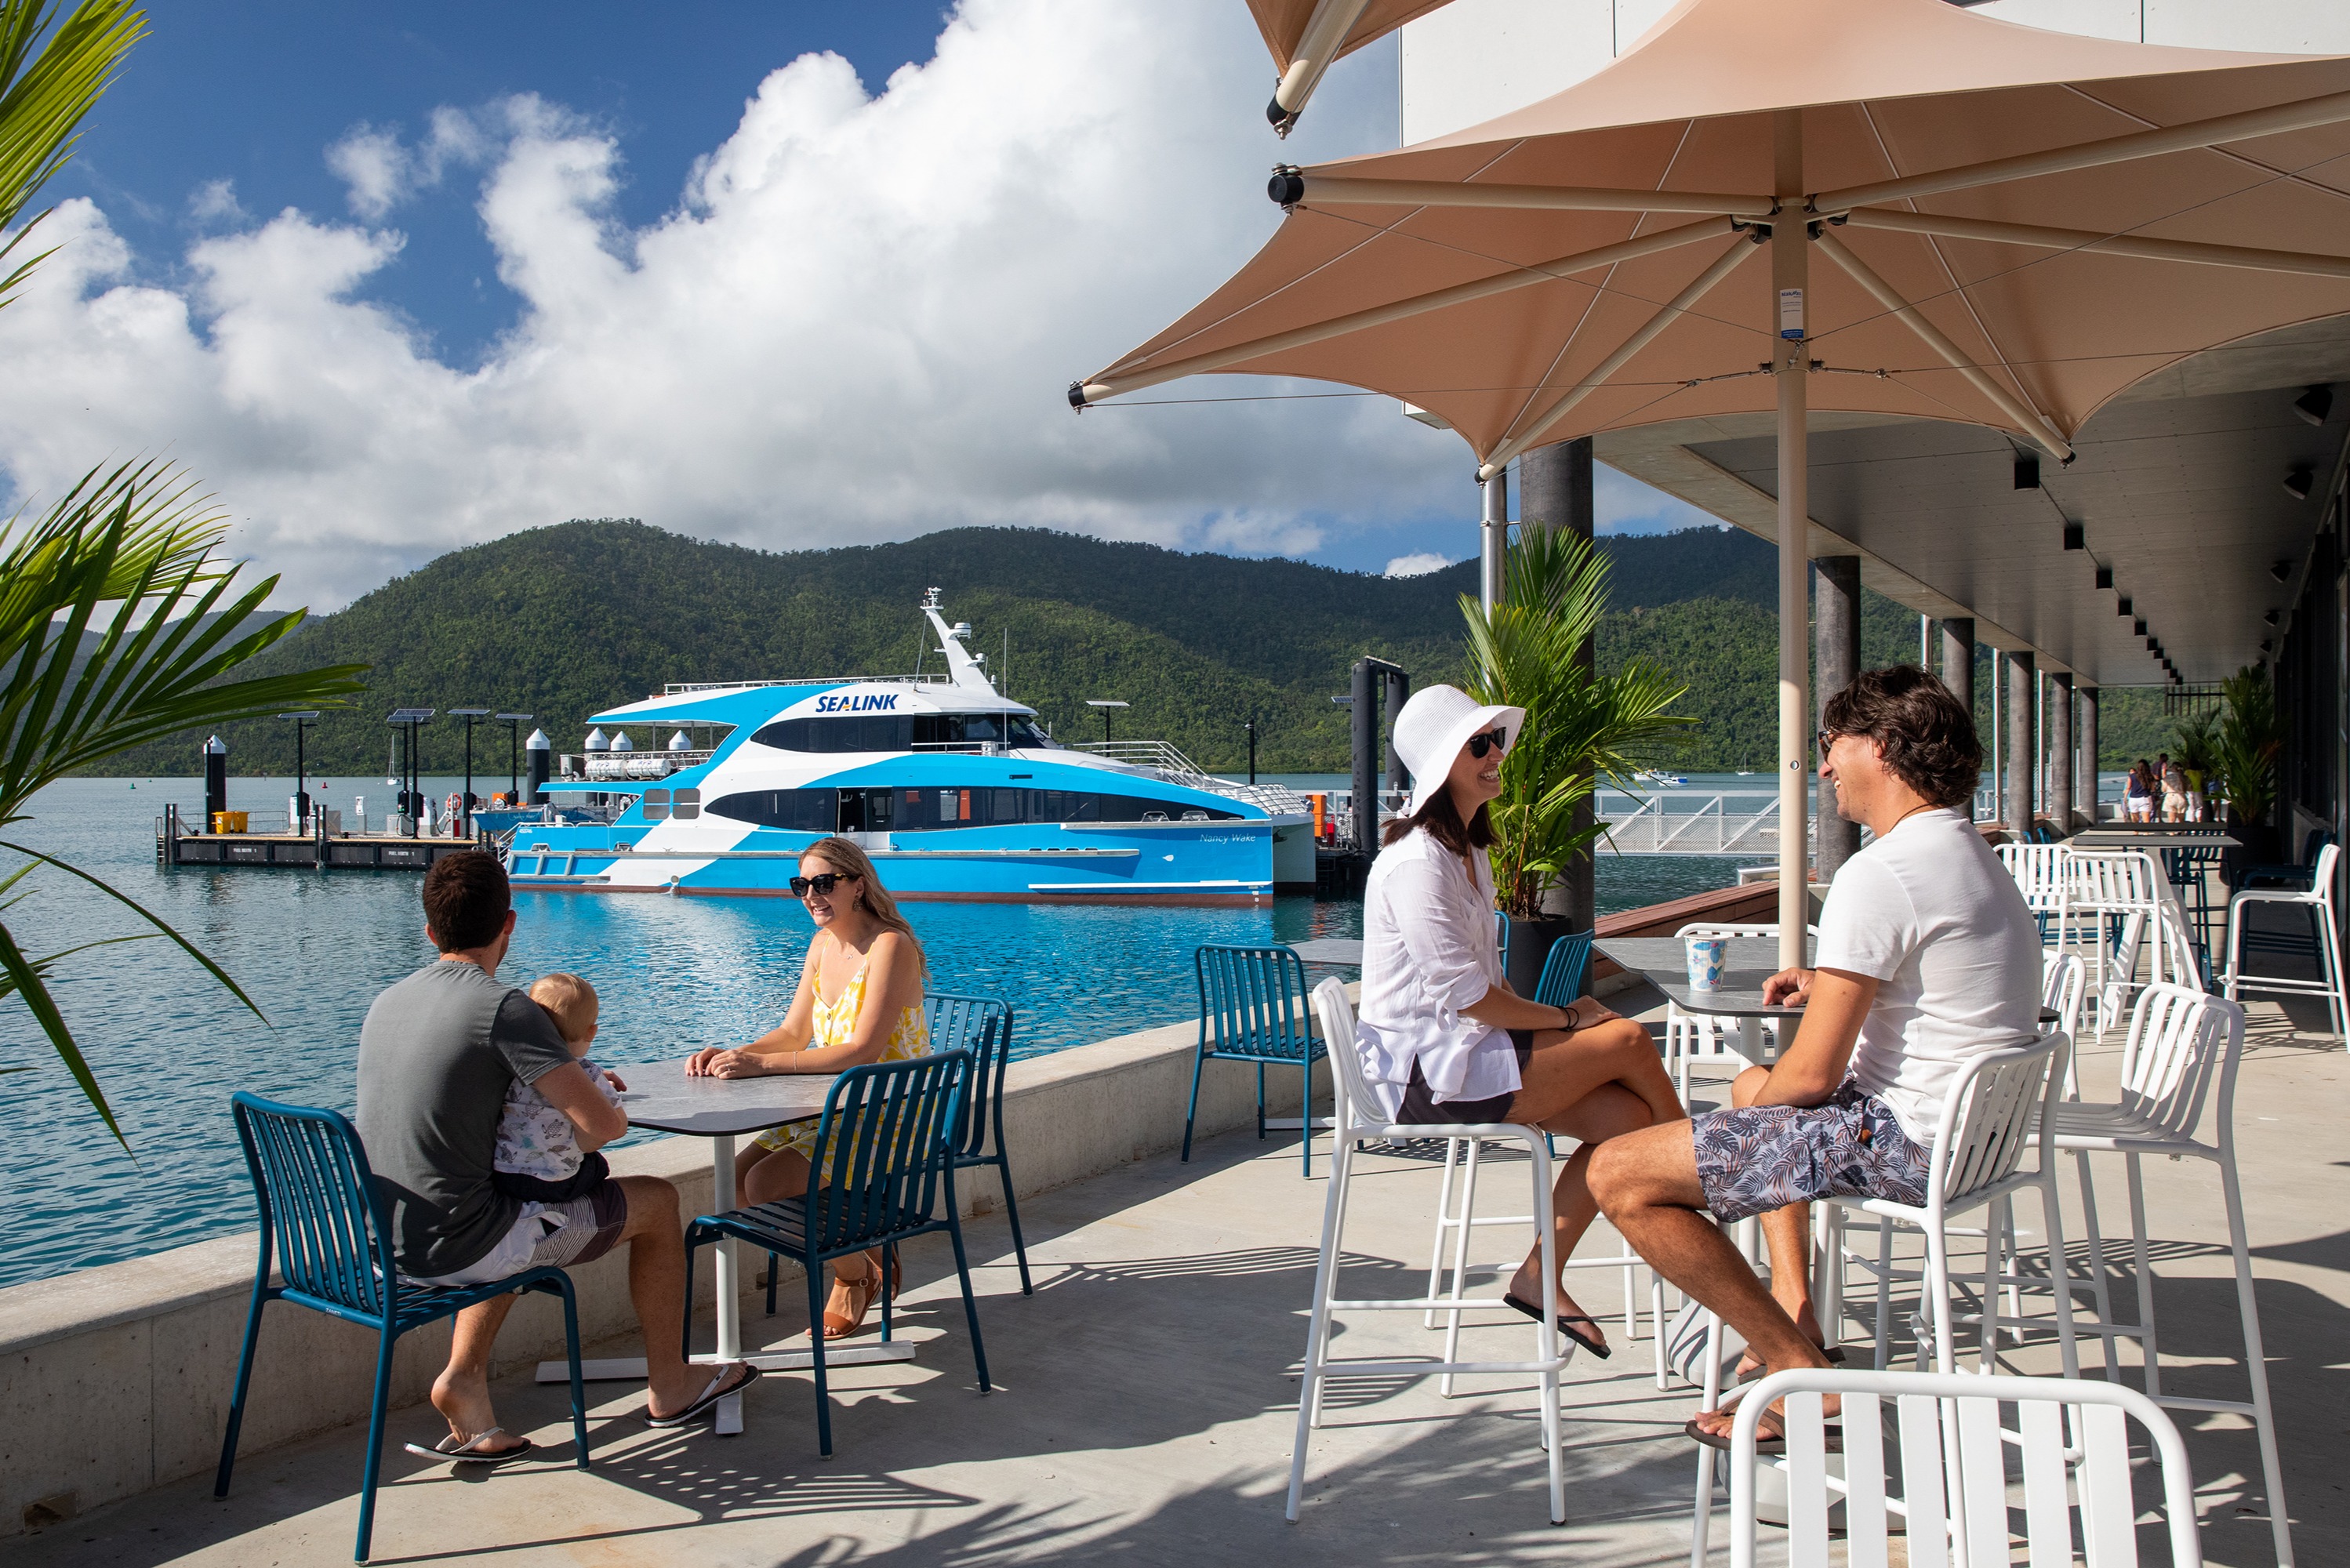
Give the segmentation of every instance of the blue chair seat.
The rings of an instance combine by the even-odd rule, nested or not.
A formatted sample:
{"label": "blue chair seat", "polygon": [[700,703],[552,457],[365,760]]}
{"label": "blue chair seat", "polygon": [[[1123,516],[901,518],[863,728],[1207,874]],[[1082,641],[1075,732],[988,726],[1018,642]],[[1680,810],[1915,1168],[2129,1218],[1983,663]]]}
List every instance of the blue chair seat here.
{"label": "blue chair seat", "polygon": [[[336,1111],[279,1104],[240,1090],[232,1098],[233,1114],[260,1210],[258,1263],[215,1481],[215,1498],[224,1498],[229,1490],[265,1305],[275,1299],[379,1331],[379,1340],[355,1558],[364,1563],[369,1557],[393,1349],[400,1335],[486,1301],[523,1290],[554,1294],[563,1302],[577,1466],[590,1468],[576,1303],[571,1280],[560,1267],[539,1267],[475,1286],[424,1285],[397,1272],[392,1251],[390,1210],[355,1127]],[[285,1283],[272,1285],[273,1261]]]}

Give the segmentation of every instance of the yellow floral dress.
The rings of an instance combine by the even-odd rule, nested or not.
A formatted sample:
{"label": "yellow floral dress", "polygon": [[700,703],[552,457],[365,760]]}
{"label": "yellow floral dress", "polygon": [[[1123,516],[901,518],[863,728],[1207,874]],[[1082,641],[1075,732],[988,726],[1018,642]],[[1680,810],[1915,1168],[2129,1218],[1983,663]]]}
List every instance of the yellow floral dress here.
{"label": "yellow floral dress", "polygon": [[[844,1045],[851,1042],[864,999],[869,960],[836,1000],[827,1004],[818,992],[814,1004],[813,1029],[809,1048]],[[925,1012],[919,1003],[904,1009],[879,1059],[884,1063],[924,1055],[931,1049]],[[774,1128],[759,1136],[755,1146],[773,1151],[793,1151],[812,1161],[821,1117],[806,1119]],[[828,1183],[831,1175],[830,1156],[816,1179],[818,1185]]]}

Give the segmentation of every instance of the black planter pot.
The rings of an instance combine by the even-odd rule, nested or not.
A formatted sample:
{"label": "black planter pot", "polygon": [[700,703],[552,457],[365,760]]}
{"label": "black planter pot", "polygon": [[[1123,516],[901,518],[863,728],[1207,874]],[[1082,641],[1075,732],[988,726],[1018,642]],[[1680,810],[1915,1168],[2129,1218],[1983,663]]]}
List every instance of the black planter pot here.
{"label": "black planter pot", "polygon": [[1509,948],[1505,961],[1505,972],[1513,991],[1523,997],[1533,998],[1552,947],[1557,940],[1579,929],[1565,919],[1519,919],[1513,917],[1509,929]]}
{"label": "black planter pot", "polygon": [[2241,841],[2240,846],[2225,849],[2222,853],[2220,874],[2223,882],[2231,888],[2237,886],[2241,868],[2247,867],[2281,864],[2285,860],[2281,828],[2273,823],[2246,824],[2237,820],[2231,815],[2227,826],[2228,834]]}

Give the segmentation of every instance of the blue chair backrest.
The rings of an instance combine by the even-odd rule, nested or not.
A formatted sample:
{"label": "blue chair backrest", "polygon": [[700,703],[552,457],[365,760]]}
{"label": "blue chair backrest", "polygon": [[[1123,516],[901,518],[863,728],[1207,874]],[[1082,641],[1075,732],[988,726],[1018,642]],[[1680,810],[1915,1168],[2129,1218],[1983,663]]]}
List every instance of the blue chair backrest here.
{"label": "blue chair backrest", "polygon": [[830,1149],[831,1183],[808,1196],[808,1234],[822,1251],[845,1249],[929,1221],[935,1217],[941,1186],[949,1178],[972,1058],[969,1052],[955,1050],[849,1069],[837,1079],[827,1096],[812,1162],[822,1170]]}
{"label": "blue chair backrest", "polygon": [[1497,909],[1495,913],[1497,953],[1503,965],[1506,969],[1511,940],[1511,922],[1506,911]]}
{"label": "blue chair backrest", "polygon": [[992,1110],[1000,1095],[1010,1053],[1014,1023],[1013,1009],[1000,999],[941,993],[925,993],[931,1051],[966,1051],[972,1058],[964,1113],[956,1141],[956,1153],[965,1158],[983,1153]]}
{"label": "blue chair backrest", "polygon": [[1554,943],[1545,961],[1534,1000],[1544,1005],[1565,1007],[1581,994],[1595,936],[1589,931],[1561,936]]}
{"label": "blue chair backrest", "polygon": [[2322,828],[2312,828],[2306,836],[2303,852],[2299,864],[2304,867],[2313,868],[2323,847],[2334,840],[2331,831]]}
{"label": "blue chair backrest", "polygon": [[1250,947],[1203,945],[1195,953],[1202,1038],[1215,1049],[1274,1056],[1304,1057],[1311,1045],[1310,1007],[1303,961],[1294,950],[1284,946]]}
{"label": "blue chair backrest", "polygon": [[265,1246],[271,1246],[285,1286],[373,1318],[386,1312],[385,1282],[394,1277],[388,1213],[355,1127],[335,1111],[279,1104],[240,1090],[233,1096],[233,1114],[253,1180]]}

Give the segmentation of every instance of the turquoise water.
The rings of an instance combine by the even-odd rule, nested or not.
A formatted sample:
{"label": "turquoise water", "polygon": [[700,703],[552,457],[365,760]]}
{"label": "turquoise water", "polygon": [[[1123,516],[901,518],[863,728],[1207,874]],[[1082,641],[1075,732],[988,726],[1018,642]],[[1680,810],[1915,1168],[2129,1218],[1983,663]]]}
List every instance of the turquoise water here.
{"label": "turquoise water", "polygon": [[[225,1102],[234,1088],[348,1111],[358,1027],[377,992],[434,956],[423,936],[415,875],[156,867],[152,824],[168,799],[192,814],[203,792],[197,780],[70,780],[44,794],[14,836],[101,875],[177,928],[239,980],[270,1021],[256,1021],[174,948],[159,940],[100,948],[63,960],[53,989],[130,1140],[126,1154],[87,1106],[20,1002],[0,1000],[0,1067],[30,1069],[0,1076],[1,1285],[130,1257],[249,1226],[252,1201]],[[907,907],[930,955],[933,989],[1000,994],[1017,1009],[1016,1055],[1034,1054],[1197,1016],[1191,955],[1201,942],[1261,942],[1359,933],[1359,905],[1285,897],[1265,909],[920,904]],[[775,1025],[789,1002],[810,929],[796,904],[775,899],[681,899],[525,893],[505,978],[518,984],[554,968],[584,974],[602,993],[601,1059],[613,1064],[675,1057],[704,1045],[742,1044]],[[62,873],[43,870],[18,886],[35,890],[5,917],[21,947],[36,956],[142,929],[135,917]],[[1602,912],[1659,901],[1733,881],[1735,860],[1602,855],[1598,874]],[[283,813],[290,780],[232,779],[231,808]],[[343,810],[359,792],[379,819],[390,795],[379,780],[313,782],[313,794]],[[457,781],[434,779],[426,787],[444,795]]]}

